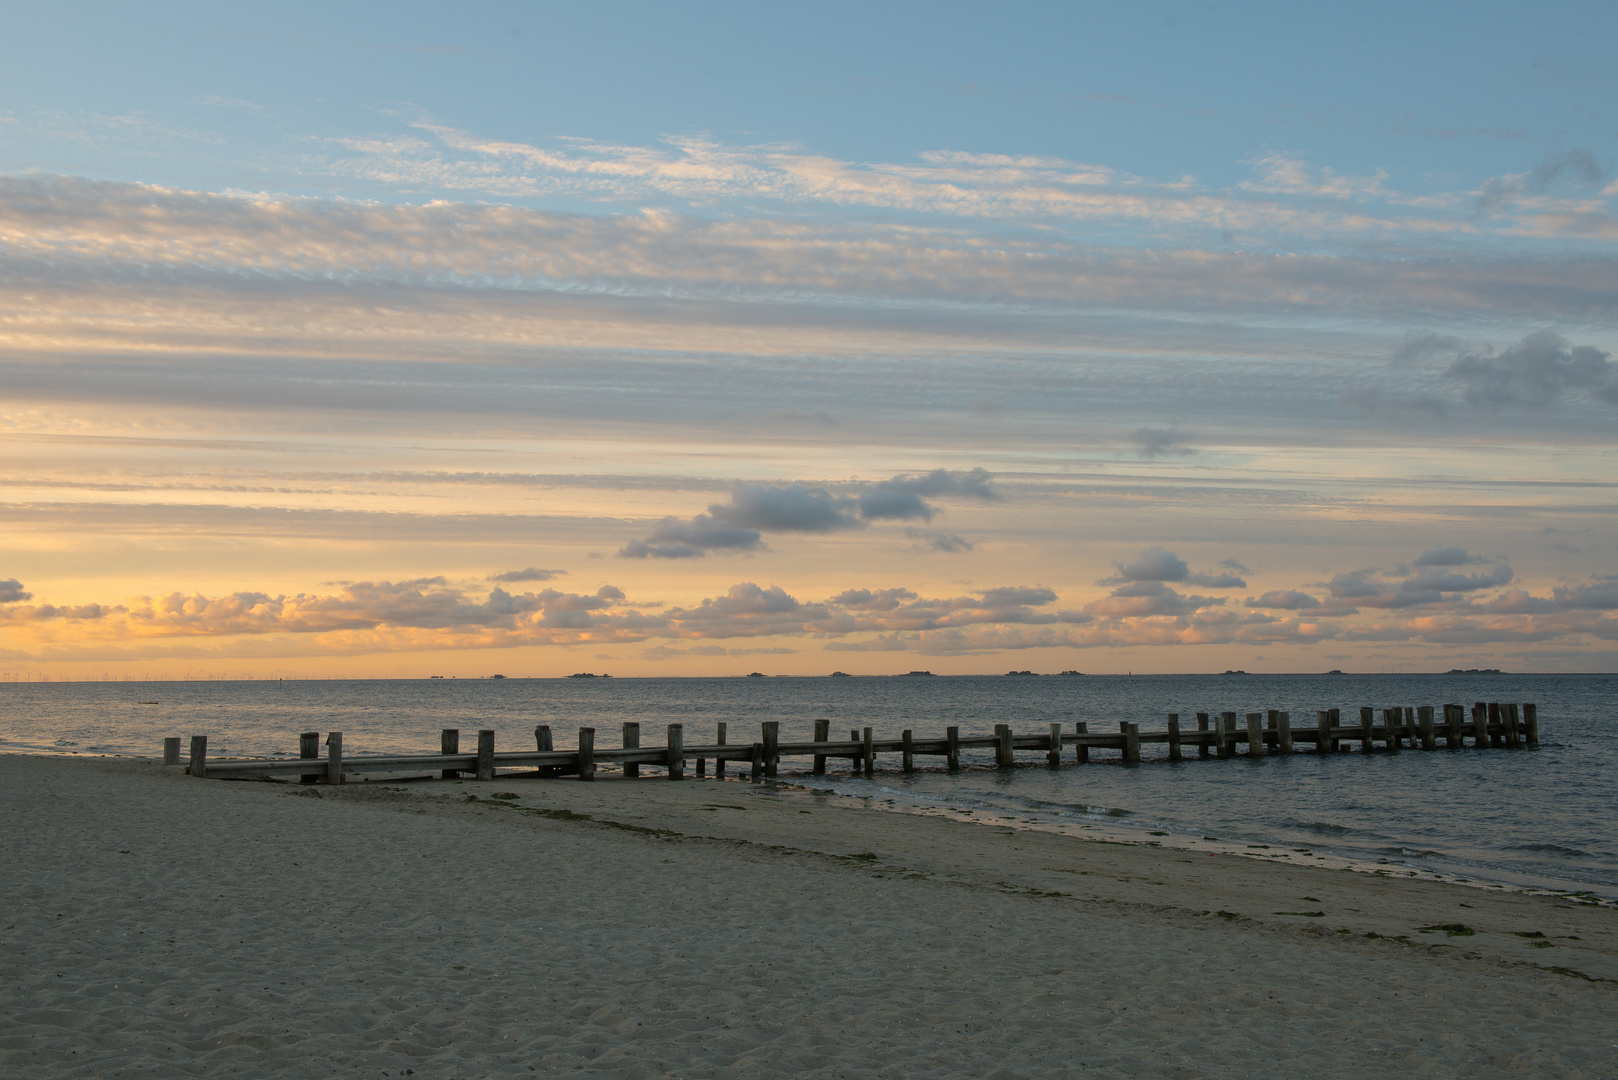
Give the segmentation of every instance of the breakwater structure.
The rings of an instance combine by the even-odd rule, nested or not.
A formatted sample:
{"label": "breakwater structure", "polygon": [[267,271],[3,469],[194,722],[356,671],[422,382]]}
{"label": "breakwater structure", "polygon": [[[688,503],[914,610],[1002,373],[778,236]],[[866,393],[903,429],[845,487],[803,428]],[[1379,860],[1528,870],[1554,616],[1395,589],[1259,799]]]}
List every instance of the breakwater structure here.
{"label": "breakwater structure", "polygon": [[[1167,744],[1167,762],[1183,761],[1189,747],[1201,758],[1227,759],[1299,752],[1300,745],[1320,754],[1401,750],[1476,747],[1532,748],[1540,742],[1536,705],[1478,702],[1468,711],[1460,705],[1385,708],[1362,707],[1357,722],[1345,723],[1339,709],[1317,711],[1314,725],[1293,725],[1288,711],[1196,713],[1194,729],[1176,713],[1167,714],[1166,730],[1142,732],[1138,723],[1120,722],[1118,732],[1091,732],[1086,722],[1050,723],[1045,733],[1018,735],[1007,725],[996,725],[992,736],[962,736],[958,727],[947,727],[944,738],[918,738],[907,728],[898,739],[874,739],[872,727],[850,730],[848,740],[831,740],[830,720],[815,719],[812,742],[781,742],[778,721],[763,721],[758,742],[730,743],[726,723],[718,722],[715,743],[686,746],[683,724],[667,724],[664,746],[642,746],[639,723],[623,723],[620,747],[596,747],[596,728],[580,727],[576,749],[553,749],[550,725],[537,726],[534,750],[496,753],[494,730],[479,730],[474,752],[461,751],[459,729],[443,729],[438,755],[344,755],[343,732],[301,734],[298,758],[258,759],[207,757],[207,735],[192,735],[185,769],[191,776],[224,779],[296,778],[301,783],[341,784],[347,776],[365,773],[412,778],[472,778],[483,780],[571,776],[592,781],[599,765],[618,765],[625,777],[638,777],[642,766],[664,769],[668,779],[684,779],[687,762],[694,761],[696,777],[705,777],[710,760],[716,777],[724,777],[728,763],[744,764],[752,781],[776,777],[782,757],[811,758],[813,775],[825,775],[828,760],[847,760],[852,773],[873,776],[879,754],[899,754],[902,772],[914,771],[917,757],[943,757],[948,771],[960,769],[962,750],[992,749],[996,767],[1014,768],[1018,751],[1042,752],[1049,767],[1060,768],[1071,749],[1073,764],[1088,763],[1094,750],[1117,750],[1125,764],[1140,764],[1143,744]],[[164,764],[181,765],[181,739],[164,739]]]}

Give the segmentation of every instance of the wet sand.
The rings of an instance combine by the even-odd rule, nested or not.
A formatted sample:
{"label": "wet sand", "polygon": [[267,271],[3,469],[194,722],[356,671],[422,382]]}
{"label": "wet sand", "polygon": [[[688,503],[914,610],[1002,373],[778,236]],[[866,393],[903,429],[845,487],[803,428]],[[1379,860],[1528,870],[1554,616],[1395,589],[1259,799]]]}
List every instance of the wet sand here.
{"label": "wet sand", "polygon": [[614,1076],[1244,1076],[1614,1077],[1618,1049],[1618,910],[1578,902],[1247,857],[1090,840],[978,821],[889,812],[856,800],[750,783],[638,779],[351,784],[340,788],[194,780],[148,761],[1,756],[0,1068],[16,1076],[501,1077],[552,1073]]}

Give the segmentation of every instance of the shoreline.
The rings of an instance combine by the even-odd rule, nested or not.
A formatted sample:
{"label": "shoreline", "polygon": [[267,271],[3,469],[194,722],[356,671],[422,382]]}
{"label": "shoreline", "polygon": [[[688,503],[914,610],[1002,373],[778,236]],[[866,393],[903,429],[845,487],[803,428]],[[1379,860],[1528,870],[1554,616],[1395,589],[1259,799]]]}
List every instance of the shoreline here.
{"label": "shoreline", "polygon": [[797,785],[602,776],[594,783],[497,781],[371,782],[332,787],[196,780],[141,759],[0,755],[4,928],[0,936],[0,1065],[43,1078],[130,1073],[311,1077],[358,1069],[356,1075],[475,1076],[562,1072],[628,1077],[919,1075],[1025,1077],[1326,1075],[1368,1080],[1398,1068],[1436,1076],[1610,1076],[1611,1011],[1618,1000],[1618,916],[1607,906],[1234,855],[1103,840],[902,811]]}
{"label": "shoreline", "polygon": [[[1104,842],[1216,853],[1261,861],[1287,859],[1295,865],[1313,865],[1381,877],[1440,882],[1466,888],[1560,898],[1593,905],[1618,908],[1618,885],[1579,881],[1488,866],[1464,872],[1439,870],[1409,862],[1339,854],[1323,843],[1300,848],[1274,837],[1266,845],[1135,826],[1105,820],[1102,815],[1086,815],[1083,820],[1052,820],[1058,815],[1012,810],[980,802],[967,813],[955,801],[938,800],[886,788],[887,799],[824,787],[825,782],[859,778],[836,774],[820,777],[793,772],[768,783],[830,794],[854,804],[870,801],[872,809],[1058,834]],[[0,754],[68,760],[118,759],[159,764],[159,757],[94,750],[12,749],[0,743]],[[421,779],[393,780],[375,777],[352,781],[349,785],[423,783]],[[614,766],[601,766],[600,779],[620,779]],[[530,778],[520,773],[496,779],[527,783]],[[267,756],[275,760],[294,760],[291,752]],[[727,783],[743,782],[733,775],[725,777]],[[265,755],[250,755],[246,760],[257,760]],[[698,780],[688,770],[687,781]],[[1311,861],[1293,860],[1295,854]],[[570,783],[565,777],[551,782]]]}

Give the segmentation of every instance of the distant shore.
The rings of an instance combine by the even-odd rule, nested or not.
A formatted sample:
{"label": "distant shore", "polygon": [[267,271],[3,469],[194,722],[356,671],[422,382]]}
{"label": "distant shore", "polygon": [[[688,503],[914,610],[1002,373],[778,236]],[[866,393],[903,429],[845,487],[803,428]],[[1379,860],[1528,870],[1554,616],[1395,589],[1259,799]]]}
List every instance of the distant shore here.
{"label": "distant shore", "polygon": [[0,952],[0,1065],[35,1078],[129,1072],[265,1075],[498,1075],[579,1069],[612,1076],[995,1075],[1286,1075],[1381,1076],[1397,1066],[1432,1075],[1604,1075],[1618,990],[1618,911],[1579,902],[1175,848],[1091,840],[982,822],[873,811],[865,802],[782,785],[640,779],[350,784],[340,788],[193,780],[145,760],[0,755],[5,926]]}

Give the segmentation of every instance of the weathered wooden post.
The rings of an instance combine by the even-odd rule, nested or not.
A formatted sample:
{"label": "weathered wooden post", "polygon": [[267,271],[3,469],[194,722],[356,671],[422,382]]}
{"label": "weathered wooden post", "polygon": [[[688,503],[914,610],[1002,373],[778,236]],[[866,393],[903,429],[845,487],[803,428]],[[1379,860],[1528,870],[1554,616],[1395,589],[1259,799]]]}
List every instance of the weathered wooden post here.
{"label": "weathered wooden post", "polygon": [[779,721],[766,721],[761,723],[761,736],[764,753],[764,773],[766,777],[775,778],[778,772]]}
{"label": "weathered wooden post", "polygon": [[[554,752],[552,729],[549,725],[539,725],[535,729],[536,751],[549,753]],[[542,766],[536,770],[536,774],[541,777],[554,777],[559,775],[559,769],[554,766]]]}
{"label": "weathered wooden post", "polygon": [[1277,714],[1277,725],[1276,723],[1278,752],[1285,755],[1293,754],[1293,737],[1289,712],[1282,711]]}
{"label": "weathered wooden post", "polygon": [[862,729],[862,754],[863,774],[868,778],[874,776],[875,758],[873,728],[868,726]]}
{"label": "weathered wooden post", "polygon": [[1263,713],[1253,712],[1246,715],[1249,756],[1263,756],[1265,752],[1264,721]]}
{"label": "weathered wooden post", "polygon": [[[625,722],[622,725],[621,744],[624,749],[640,749],[640,726],[638,722]],[[625,762],[622,767],[624,778],[639,778],[639,764]]]}
{"label": "weathered wooden post", "polygon": [[1224,749],[1220,756],[1227,758],[1235,756],[1235,744],[1237,713],[1228,711],[1219,714],[1224,721]]}
{"label": "weathered wooden post", "polygon": [[1227,759],[1230,755],[1227,739],[1229,727],[1234,718],[1234,714],[1225,712],[1214,718],[1213,726],[1217,759]]}
{"label": "weathered wooden post", "polygon": [[667,764],[668,780],[684,780],[683,724],[669,724],[667,728]]}
{"label": "weathered wooden post", "polygon": [[[813,741],[817,743],[829,742],[829,719],[814,719]],[[825,775],[826,754],[815,754],[813,758],[812,775]]]}
{"label": "weathered wooden post", "polygon": [[478,733],[478,739],[476,765],[476,779],[480,781],[492,781],[494,777],[494,760],[495,732],[491,729],[480,729]]}
{"label": "weathered wooden post", "polygon": [[1361,747],[1362,753],[1369,754],[1373,752],[1374,713],[1373,707],[1360,707]]}
{"label": "weathered wooden post", "polygon": [[1316,753],[1321,754],[1333,753],[1335,749],[1334,743],[1331,737],[1331,727],[1330,714],[1328,710],[1318,710],[1316,726]]}
{"label": "weathered wooden post", "polygon": [[1047,758],[1048,764],[1052,769],[1059,769],[1061,765],[1062,727],[1061,723],[1050,723],[1048,727],[1049,733],[1049,742]]}
{"label": "weathered wooden post", "polygon": [[1422,750],[1431,751],[1436,749],[1436,742],[1434,726],[1434,709],[1430,706],[1418,707],[1417,720],[1421,740]]}
{"label": "weathered wooden post", "polygon": [[[720,746],[727,746],[727,722],[718,722],[716,730],[716,744]],[[721,779],[725,776],[726,764],[728,759],[722,754],[715,759],[715,779]]]}
{"label": "weathered wooden post", "polygon": [[1537,705],[1533,703],[1525,703],[1522,707],[1526,741],[1529,746],[1536,746],[1539,742],[1539,732],[1537,716]]}
{"label": "weathered wooden post", "polygon": [[[319,755],[320,737],[318,732],[306,732],[299,735],[299,756],[300,760],[318,761]],[[300,775],[300,784],[315,784],[319,782],[320,774],[317,772]]]}
{"label": "weathered wooden post", "polygon": [[1090,747],[1084,740],[1088,732],[1086,722],[1076,722],[1076,733],[1078,740],[1075,747],[1077,764],[1088,763]]}
{"label": "weathered wooden post", "polygon": [[1124,742],[1123,757],[1124,762],[1131,764],[1139,763],[1141,759],[1140,750],[1139,727],[1138,723],[1128,722],[1122,725],[1125,738]]}
{"label": "weathered wooden post", "polygon": [[[441,756],[455,755],[459,753],[459,729],[441,729]],[[459,777],[461,770],[450,768],[441,769],[440,779],[455,779]],[[316,738],[318,742],[318,732]]]}
{"label": "weathered wooden post", "polygon": [[1521,737],[1518,715],[1518,707],[1516,703],[1503,703],[1501,707],[1502,715],[1504,739],[1507,746],[1521,746]]}
{"label": "weathered wooden post", "polygon": [[594,746],[595,728],[580,728],[578,734],[578,759],[579,777],[581,781],[593,781],[596,776],[596,768],[594,758]]}
{"label": "weathered wooden post", "polygon": [[912,729],[904,729],[901,734],[902,750],[902,772],[911,774],[914,770],[913,753],[913,734]]}
{"label": "weathered wooden post", "polygon": [[1014,763],[1012,747],[1012,734],[1010,726],[1005,724],[995,724],[994,729],[996,740],[995,752],[996,756],[996,767],[1001,768],[1011,768]]}
{"label": "weathered wooden post", "polygon": [[1403,712],[1403,720],[1405,736],[1411,749],[1417,748],[1420,735],[1418,713],[1416,708],[1404,707]]}
{"label": "weathered wooden post", "polygon": [[325,780],[326,784],[340,785],[342,782],[343,732],[337,731],[328,733],[326,741],[327,751],[327,760]]}
{"label": "weathered wooden post", "polygon": [[948,726],[946,730],[946,763],[948,772],[958,772],[960,768],[959,743],[959,726]]}
{"label": "weathered wooden post", "polygon": [[163,755],[162,759],[165,766],[180,764],[180,755],[181,741],[180,737],[165,737],[163,741]]}
{"label": "weathered wooden post", "polygon": [[207,735],[193,735],[190,740],[189,760],[186,771],[190,776],[201,777],[206,777],[206,759]]}
{"label": "weathered wooden post", "polygon": [[[1196,713],[1199,733],[1210,731],[1210,721],[1209,714],[1204,712]],[[1206,739],[1199,739],[1198,747],[1199,756],[1205,758],[1209,757],[1212,750]]]}
{"label": "weathered wooden post", "polygon": [[1179,722],[1179,714],[1170,712],[1167,716],[1168,745],[1169,761],[1178,762],[1182,760],[1182,755]]}
{"label": "weathered wooden post", "polygon": [[750,782],[757,783],[762,781],[764,765],[764,752],[762,743],[753,743],[750,748],[751,764]]}
{"label": "weathered wooden post", "polygon": [[1474,738],[1476,748],[1483,748],[1489,745],[1487,706],[1482,702],[1476,702],[1472,708],[1472,715]]}
{"label": "weathered wooden post", "polygon": [[1397,708],[1384,708],[1383,713],[1383,720],[1385,728],[1385,745],[1388,752],[1397,753],[1400,749],[1399,727],[1403,709]]}
{"label": "weathered wooden post", "polygon": [[1458,704],[1445,704],[1443,707],[1444,713],[1446,746],[1450,748],[1457,748],[1463,745],[1461,732],[1464,719],[1464,709]]}

